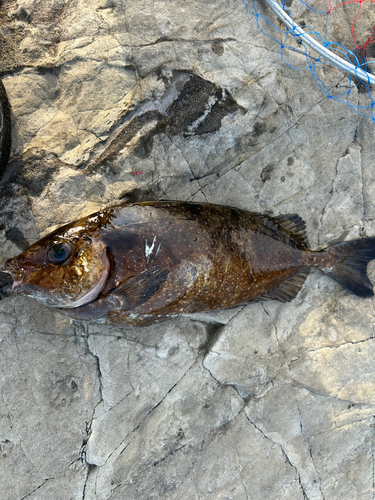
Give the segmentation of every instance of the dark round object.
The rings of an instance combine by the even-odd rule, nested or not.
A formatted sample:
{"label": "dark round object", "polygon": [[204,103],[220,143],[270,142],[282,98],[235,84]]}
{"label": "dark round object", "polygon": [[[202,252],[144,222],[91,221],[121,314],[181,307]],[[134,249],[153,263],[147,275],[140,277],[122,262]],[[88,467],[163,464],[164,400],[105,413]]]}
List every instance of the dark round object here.
{"label": "dark round object", "polygon": [[6,93],[4,86],[0,79],[0,180],[3,175],[6,169],[8,162],[10,154],[11,148],[11,116],[10,105]]}
{"label": "dark round object", "polygon": [[11,290],[13,282],[13,280],[10,274],[6,273],[7,272],[0,271],[0,300]]}

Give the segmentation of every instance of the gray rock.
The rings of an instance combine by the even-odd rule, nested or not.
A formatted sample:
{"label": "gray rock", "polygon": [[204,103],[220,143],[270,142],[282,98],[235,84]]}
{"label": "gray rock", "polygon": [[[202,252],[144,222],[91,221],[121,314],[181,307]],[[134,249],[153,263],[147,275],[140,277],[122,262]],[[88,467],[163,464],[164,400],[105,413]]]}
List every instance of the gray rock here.
{"label": "gray rock", "polygon": [[[92,500],[180,498],[369,500],[373,497],[374,333],[374,300],[356,298],[315,269],[294,301],[288,304],[265,302],[223,311],[196,314],[140,329],[70,323],[66,318],[26,297],[4,297],[0,302],[0,495],[3,500],[78,499]],[[308,71],[294,71],[281,60],[277,43],[263,35],[241,2],[216,1],[158,2],[105,0],[73,1],[10,0],[1,4],[2,75],[12,108],[13,148],[10,165],[0,185],[0,265],[55,227],[125,199],[178,199],[226,204],[256,212],[297,213],[306,221],[311,249],[357,237],[375,235],[373,155],[374,123],[352,112],[349,107],[324,97]],[[332,91],[341,91],[348,78],[321,65],[316,71]],[[351,41],[350,19],[345,18],[332,25],[340,43]],[[352,90],[353,102],[366,104],[366,94]],[[303,8],[298,15],[319,27],[317,15],[306,17]],[[304,58],[295,53],[294,59],[299,65]],[[361,21],[366,31],[370,17]],[[374,263],[368,273],[374,281]],[[260,5],[260,12],[273,16]]]}
{"label": "gray rock", "polygon": [[195,361],[199,345],[206,337],[203,326],[185,321],[175,322],[168,327],[164,324],[152,329],[152,339],[139,340],[136,331],[132,337],[113,336],[96,336],[94,331],[89,338],[90,351],[98,360],[100,370],[101,392],[102,400],[95,409],[91,430],[95,438],[88,441],[86,458],[89,463],[96,465],[104,465],[109,457],[146,417],[166,396],[180,380]]}
{"label": "gray rock", "polygon": [[227,385],[234,385],[242,397],[247,398],[255,395],[274,379],[281,369],[284,363],[284,359],[272,320],[261,304],[254,304],[245,308],[229,321],[220,331],[217,339],[212,345],[204,360],[204,365],[210,372],[212,376],[222,384]]}
{"label": "gray rock", "polygon": [[[69,485],[67,491],[73,491],[76,498],[81,495],[86,473],[83,464],[82,448],[87,438],[87,424],[91,419],[99,397],[98,381],[95,375],[95,362],[88,352],[85,338],[73,337],[74,331],[67,320],[29,300],[18,297],[16,301],[6,298],[0,304],[3,321],[0,326],[2,363],[0,368],[1,386],[1,448],[2,452],[0,490],[2,499],[10,499],[36,495],[35,491],[41,487],[41,492],[51,491],[63,484]],[[22,480],[9,482],[9,478],[14,477],[15,470]],[[48,493],[41,493],[37,498],[48,498]]]}

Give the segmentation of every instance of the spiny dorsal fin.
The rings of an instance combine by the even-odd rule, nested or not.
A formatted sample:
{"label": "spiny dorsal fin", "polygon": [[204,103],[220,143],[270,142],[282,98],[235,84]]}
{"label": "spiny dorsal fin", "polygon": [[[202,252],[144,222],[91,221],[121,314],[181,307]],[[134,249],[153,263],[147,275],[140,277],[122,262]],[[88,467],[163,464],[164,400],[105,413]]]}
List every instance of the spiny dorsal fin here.
{"label": "spiny dorsal fin", "polygon": [[308,241],[306,233],[306,225],[302,218],[296,214],[288,214],[279,216],[273,218],[283,230],[292,236],[297,245],[301,249],[308,249]]}
{"label": "spiny dorsal fin", "polygon": [[288,302],[295,298],[305,281],[309,273],[310,268],[303,268],[294,275],[289,279],[274,289],[258,297],[257,299],[270,299],[277,300],[281,302]]}

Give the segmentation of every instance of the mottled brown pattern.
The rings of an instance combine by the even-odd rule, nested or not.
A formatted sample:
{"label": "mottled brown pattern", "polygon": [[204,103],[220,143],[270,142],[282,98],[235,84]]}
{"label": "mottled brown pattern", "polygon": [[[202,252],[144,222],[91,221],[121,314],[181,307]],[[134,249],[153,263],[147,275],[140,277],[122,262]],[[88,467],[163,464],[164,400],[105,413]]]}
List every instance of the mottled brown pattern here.
{"label": "mottled brown pattern", "polygon": [[[145,202],[112,207],[62,227],[32,246],[20,256],[8,261],[6,268],[17,282],[14,289],[32,296],[47,304],[65,308],[65,312],[74,318],[134,326],[145,325],[177,314],[220,309],[247,303],[263,295],[285,301],[294,297],[302,285],[309,266],[316,266],[330,270],[338,259],[338,254],[332,249],[320,252],[306,250],[304,224],[298,216],[270,217],[221,206],[176,202]],[[47,251],[55,241],[67,241],[72,245],[72,254],[66,262],[57,265],[47,262]],[[105,283],[98,289],[98,279],[105,276]],[[142,292],[137,295],[137,279]],[[123,286],[129,281],[131,287]]]}

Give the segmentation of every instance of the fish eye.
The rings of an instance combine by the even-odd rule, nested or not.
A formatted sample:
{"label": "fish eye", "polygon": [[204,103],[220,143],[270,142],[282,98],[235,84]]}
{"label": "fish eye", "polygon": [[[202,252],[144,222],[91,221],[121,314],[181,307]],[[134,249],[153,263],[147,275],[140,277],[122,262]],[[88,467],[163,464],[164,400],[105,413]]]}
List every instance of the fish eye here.
{"label": "fish eye", "polygon": [[66,242],[61,242],[63,243],[58,243],[52,244],[47,253],[47,259],[50,263],[57,264],[62,264],[66,262],[70,256],[72,251],[71,245]]}

